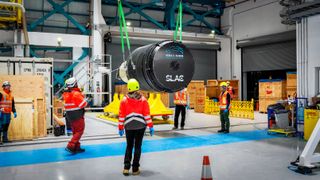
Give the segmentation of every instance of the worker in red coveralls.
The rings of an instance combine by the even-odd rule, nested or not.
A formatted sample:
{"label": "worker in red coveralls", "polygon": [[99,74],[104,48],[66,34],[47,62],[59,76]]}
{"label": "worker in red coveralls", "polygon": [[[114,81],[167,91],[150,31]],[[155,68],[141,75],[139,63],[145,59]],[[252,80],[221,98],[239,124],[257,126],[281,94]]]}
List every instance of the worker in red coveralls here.
{"label": "worker in red coveralls", "polygon": [[134,147],[134,157],[132,165],[132,175],[139,175],[140,171],[139,169],[140,165],[139,163],[141,155],[141,149],[143,137],[147,126],[148,126],[150,130],[150,134],[152,137],[154,133],[153,124],[150,115],[150,110],[149,105],[146,98],[139,93],[140,86],[136,79],[130,79],[127,84],[128,92],[129,92],[122,100],[120,105],[119,114],[119,122],[118,126],[119,130],[119,135],[123,136],[125,130],[127,144],[125,156],[124,161],[124,167],[123,174],[128,177],[129,171],[131,167],[132,153]]}
{"label": "worker in red coveralls", "polygon": [[85,150],[80,147],[80,142],[79,142],[84,132],[85,126],[84,113],[85,115],[85,109],[84,109],[87,105],[86,99],[79,89],[77,84],[77,80],[73,77],[68,79],[67,79],[65,83],[66,87],[67,88],[63,94],[63,96],[65,104],[64,103],[66,113],[66,117],[70,122],[73,135],[66,148],[67,151],[73,154],[80,153],[84,152]]}

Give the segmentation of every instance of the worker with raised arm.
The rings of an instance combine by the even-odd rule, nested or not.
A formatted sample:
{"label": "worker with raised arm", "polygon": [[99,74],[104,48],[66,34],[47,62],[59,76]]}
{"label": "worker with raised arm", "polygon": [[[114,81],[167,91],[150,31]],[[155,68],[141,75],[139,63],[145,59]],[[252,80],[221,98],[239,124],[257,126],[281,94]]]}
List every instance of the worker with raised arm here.
{"label": "worker with raised arm", "polygon": [[66,113],[66,117],[70,123],[73,135],[66,148],[67,151],[73,154],[77,153],[81,153],[85,151],[85,149],[82,149],[79,142],[84,132],[85,126],[85,118],[84,120],[85,109],[84,109],[87,105],[86,99],[85,98],[78,87],[77,80],[73,77],[66,80],[65,85],[67,88],[63,94],[63,97],[65,104],[64,103]]}

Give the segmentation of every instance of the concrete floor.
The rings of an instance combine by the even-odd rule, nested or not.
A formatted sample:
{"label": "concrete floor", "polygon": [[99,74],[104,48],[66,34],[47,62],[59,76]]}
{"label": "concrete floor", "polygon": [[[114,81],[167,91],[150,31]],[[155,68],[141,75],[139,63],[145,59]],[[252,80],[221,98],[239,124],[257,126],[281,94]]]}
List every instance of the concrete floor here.
{"label": "concrete floor", "polygon": [[[225,180],[246,179],[260,179],[273,180],[320,179],[320,172],[315,171],[313,175],[305,176],[293,172],[288,169],[289,162],[294,160],[303,148],[306,142],[297,138],[291,138],[276,136],[269,139],[242,141],[223,144],[215,144],[203,146],[194,146],[181,149],[162,150],[143,153],[141,161],[141,168],[142,172],[140,176],[133,176],[125,177],[122,175],[123,161],[123,155],[79,159],[68,161],[5,167],[0,168],[0,180],[34,180],[41,179],[52,180],[107,179],[113,180],[130,179],[150,179],[157,180],[170,179],[175,180],[179,179],[190,180],[201,178],[202,159],[205,154],[210,156],[213,179]],[[219,125],[219,121],[218,117],[211,116],[190,112],[188,117],[186,126],[187,130],[170,131],[172,125],[159,125],[154,128],[157,130],[155,137],[146,136],[145,140],[149,141],[166,140],[172,138],[186,137],[189,138],[215,135]],[[95,145],[112,145],[115,143],[124,142],[126,139],[117,137],[117,130],[115,125],[94,118],[95,114],[87,114],[86,139],[83,144],[86,148]],[[41,143],[32,145],[15,143],[9,146],[0,147],[0,156],[5,152],[27,151],[40,149],[61,148],[65,146],[68,137],[59,137],[61,141],[54,141],[54,143],[42,143],[51,139],[35,141]],[[236,133],[245,133],[254,130],[263,130],[267,127],[265,114],[256,114],[256,119],[255,121],[232,118],[231,123],[233,126],[231,136]],[[62,156],[62,154],[57,154],[57,156]]]}

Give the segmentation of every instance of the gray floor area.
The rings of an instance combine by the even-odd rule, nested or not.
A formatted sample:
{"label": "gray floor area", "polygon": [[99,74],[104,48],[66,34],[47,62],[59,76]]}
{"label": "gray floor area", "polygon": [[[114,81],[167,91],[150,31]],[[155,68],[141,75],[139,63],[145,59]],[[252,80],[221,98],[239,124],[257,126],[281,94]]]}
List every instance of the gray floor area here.
{"label": "gray floor area", "polygon": [[[113,180],[132,179],[175,180],[179,179],[184,180],[196,180],[201,178],[202,159],[205,154],[210,156],[213,179],[224,180],[246,180],[250,179],[269,180],[296,180],[305,179],[316,180],[320,179],[320,171],[316,171],[313,175],[307,176],[301,175],[293,172],[288,169],[289,162],[294,160],[304,147],[305,142],[296,138],[276,138],[267,140],[243,142],[202,147],[175,150],[150,153],[143,153],[141,161],[141,168],[142,172],[140,176],[132,176],[126,177],[122,176],[123,160],[122,156],[107,157],[81,160],[23,166],[19,166],[0,168],[0,180],[36,180],[40,179],[53,180],[87,180],[85,179],[103,180],[108,179]],[[187,122],[187,130],[169,131],[172,125],[161,125],[154,127],[158,130],[154,137],[146,136],[145,139],[159,139],[171,137],[207,135],[215,133],[218,129],[219,122],[217,117],[191,113]],[[95,114],[87,114],[86,129],[87,140],[83,141],[84,145],[99,144],[103,144],[123,141],[126,139],[117,137],[117,129],[115,125],[104,122],[94,118]],[[258,114],[259,118],[254,121],[232,118],[232,131],[247,131],[259,129],[265,129],[267,126],[264,114]],[[62,141],[56,143],[29,145],[23,145],[0,147],[0,151],[11,151],[57,147],[64,147],[66,143]],[[90,139],[90,135],[101,135],[100,139]],[[109,136],[101,136],[105,134],[109,134]]]}

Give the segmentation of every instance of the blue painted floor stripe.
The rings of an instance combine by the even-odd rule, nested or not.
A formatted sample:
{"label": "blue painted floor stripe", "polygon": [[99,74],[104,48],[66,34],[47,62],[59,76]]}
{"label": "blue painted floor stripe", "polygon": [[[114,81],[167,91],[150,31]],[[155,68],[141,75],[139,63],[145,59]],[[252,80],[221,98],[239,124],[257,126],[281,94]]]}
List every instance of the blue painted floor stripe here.
{"label": "blue painted floor stripe", "polygon": [[[125,151],[125,143],[112,143],[108,144],[89,145],[85,146],[86,152],[81,154],[71,155],[62,148],[38,149],[34,150],[30,150],[7,152],[0,152],[0,167],[37,164],[54,162],[67,161],[73,160],[94,158],[112,156],[116,156],[123,155]],[[216,145],[225,144],[248,141],[254,141],[272,138],[277,136],[273,136],[267,135],[266,131],[256,130],[258,131],[239,132],[235,132],[228,134],[216,134],[201,136],[192,136],[172,138],[168,138],[156,140],[147,140],[143,142],[143,153],[154,152],[191,148]]]}

